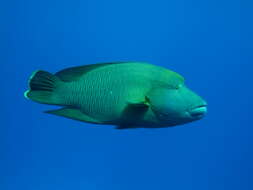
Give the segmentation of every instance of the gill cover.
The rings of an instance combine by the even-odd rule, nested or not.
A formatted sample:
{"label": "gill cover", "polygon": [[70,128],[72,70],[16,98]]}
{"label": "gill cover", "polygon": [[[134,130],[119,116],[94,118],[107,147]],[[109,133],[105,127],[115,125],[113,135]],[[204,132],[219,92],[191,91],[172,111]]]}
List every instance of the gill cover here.
{"label": "gill cover", "polygon": [[163,88],[159,88],[157,89],[153,89],[148,95],[148,96],[150,103],[151,108],[154,112],[157,115],[158,119],[162,120],[176,117],[182,113],[185,109],[185,102],[180,93],[178,89]]}

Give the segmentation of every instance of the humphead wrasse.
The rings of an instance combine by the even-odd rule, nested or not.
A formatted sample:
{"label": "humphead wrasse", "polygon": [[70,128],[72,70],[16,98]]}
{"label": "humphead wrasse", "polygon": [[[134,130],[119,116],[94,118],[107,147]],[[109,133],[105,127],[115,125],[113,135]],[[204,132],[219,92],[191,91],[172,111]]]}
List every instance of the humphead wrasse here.
{"label": "humphead wrasse", "polygon": [[173,126],[183,124],[201,119],[207,111],[207,103],[199,96],[186,87],[182,76],[174,72],[159,66],[141,62],[118,62],[116,63],[105,63],[81,66],[65,69],[54,74],[40,70],[33,73],[30,78],[29,83],[29,89],[25,93],[25,97],[39,103],[53,105],[60,105],[61,109],[46,111],[46,113],[52,114],[90,123],[110,125],[116,125],[118,129],[135,128],[157,128]]}

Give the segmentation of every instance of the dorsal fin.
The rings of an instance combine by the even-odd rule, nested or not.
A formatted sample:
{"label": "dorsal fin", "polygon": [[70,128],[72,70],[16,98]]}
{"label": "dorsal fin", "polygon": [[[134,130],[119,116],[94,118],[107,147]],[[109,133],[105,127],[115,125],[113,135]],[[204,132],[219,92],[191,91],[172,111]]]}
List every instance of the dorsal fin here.
{"label": "dorsal fin", "polygon": [[108,65],[115,64],[126,63],[130,63],[128,62],[114,62],[110,63],[103,63],[93,64],[81,66],[74,67],[65,69],[60,71],[54,74],[58,77],[63,81],[68,82],[74,81],[76,80],[84,74],[88,72],[97,68],[102,67]]}

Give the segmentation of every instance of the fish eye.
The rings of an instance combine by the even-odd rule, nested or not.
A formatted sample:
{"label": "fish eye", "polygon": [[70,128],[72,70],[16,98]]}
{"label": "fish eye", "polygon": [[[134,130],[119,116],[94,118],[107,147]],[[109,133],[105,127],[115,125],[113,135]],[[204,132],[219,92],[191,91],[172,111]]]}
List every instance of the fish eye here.
{"label": "fish eye", "polygon": [[175,90],[179,90],[183,85],[184,84],[179,84],[177,85],[171,85],[167,86],[166,85],[167,89]]}
{"label": "fish eye", "polygon": [[176,90],[180,89],[180,88],[184,85],[180,84],[176,86],[175,87]]}

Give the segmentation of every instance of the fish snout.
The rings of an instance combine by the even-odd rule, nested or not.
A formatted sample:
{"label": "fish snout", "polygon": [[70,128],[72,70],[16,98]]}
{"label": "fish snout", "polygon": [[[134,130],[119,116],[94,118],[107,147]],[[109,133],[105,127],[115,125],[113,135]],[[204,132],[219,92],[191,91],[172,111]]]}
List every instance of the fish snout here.
{"label": "fish snout", "polygon": [[194,107],[188,111],[191,117],[196,118],[194,119],[199,119],[206,115],[207,111],[207,103],[205,102],[204,104]]}

